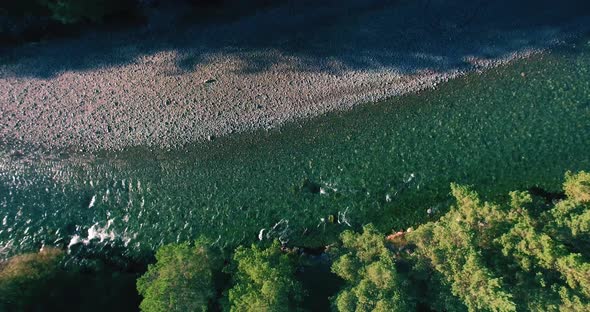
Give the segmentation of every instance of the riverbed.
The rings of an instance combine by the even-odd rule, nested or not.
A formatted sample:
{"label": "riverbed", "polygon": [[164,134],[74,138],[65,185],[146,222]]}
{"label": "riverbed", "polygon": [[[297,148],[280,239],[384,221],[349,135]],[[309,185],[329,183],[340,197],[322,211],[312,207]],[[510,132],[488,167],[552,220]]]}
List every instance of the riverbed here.
{"label": "riverbed", "polygon": [[119,247],[130,255],[152,250],[165,243],[186,241],[204,234],[226,248],[257,241],[278,239],[287,244],[317,247],[332,242],[340,231],[373,222],[383,231],[399,230],[430,220],[445,212],[450,202],[450,182],[471,184],[488,200],[512,190],[536,187],[558,192],[566,170],[590,170],[590,41],[583,39],[565,44],[550,52],[481,73],[473,73],[429,90],[285,125],[271,130],[260,129],[218,138],[176,149],[143,147],[101,152],[50,151],[33,146],[3,145],[0,154],[0,244],[7,255],[37,249],[44,244],[79,250],[83,246],[91,248]]}

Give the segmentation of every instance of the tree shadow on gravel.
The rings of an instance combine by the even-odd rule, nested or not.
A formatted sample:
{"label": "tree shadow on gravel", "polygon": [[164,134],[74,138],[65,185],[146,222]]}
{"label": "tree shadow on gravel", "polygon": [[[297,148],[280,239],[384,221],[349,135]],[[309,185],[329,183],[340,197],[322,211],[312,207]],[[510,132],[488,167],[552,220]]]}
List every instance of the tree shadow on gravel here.
{"label": "tree shadow on gravel", "polygon": [[171,51],[175,53],[176,74],[194,71],[220,57],[231,56],[240,60],[239,74],[260,73],[288,59],[290,67],[297,71],[338,73],[344,70],[385,68],[402,73],[414,73],[422,70],[451,71],[471,66],[469,59],[496,59],[525,49],[549,47],[557,37],[561,39],[590,31],[590,2],[583,0],[566,0],[559,2],[547,0],[368,0],[326,1],[290,0],[236,17],[230,13],[218,18],[213,15],[203,20],[202,14],[186,14],[184,9],[154,11],[151,19],[145,26],[131,30],[90,32],[73,39],[54,40],[15,47],[0,48],[0,78],[21,77],[50,78],[64,71],[84,71],[121,66],[137,62],[138,57]]}

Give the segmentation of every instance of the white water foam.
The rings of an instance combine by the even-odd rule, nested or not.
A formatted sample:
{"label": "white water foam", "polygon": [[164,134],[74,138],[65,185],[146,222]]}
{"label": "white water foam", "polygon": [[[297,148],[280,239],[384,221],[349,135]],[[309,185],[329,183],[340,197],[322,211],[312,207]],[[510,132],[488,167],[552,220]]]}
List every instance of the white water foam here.
{"label": "white water foam", "polygon": [[94,195],[91,200],[89,204],[88,208],[90,208],[94,207],[96,199],[96,195]]}
{"label": "white water foam", "polygon": [[72,237],[68,245],[68,249],[74,245],[81,243],[87,246],[91,241],[96,240],[100,243],[109,242],[113,242],[119,239],[124,243],[124,247],[128,245],[132,238],[125,234],[123,235],[118,235],[111,227],[114,222],[114,218],[108,220],[105,226],[100,226],[100,222],[95,223],[88,229],[86,239],[77,234]]}

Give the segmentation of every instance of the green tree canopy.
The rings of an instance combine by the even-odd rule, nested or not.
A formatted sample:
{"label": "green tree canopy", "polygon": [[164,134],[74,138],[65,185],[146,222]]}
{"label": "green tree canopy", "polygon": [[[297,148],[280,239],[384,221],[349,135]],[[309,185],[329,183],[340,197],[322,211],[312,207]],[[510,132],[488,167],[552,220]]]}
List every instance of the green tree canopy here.
{"label": "green tree canopy", "polygon": [[274,241],[272,245],[267,248],[263,248],[253,245],[249,248],[241,246],[237,248],[233,257],[232,270],[234,281],[233,285],[228,294],[228,304],[227,308],[231,311],[271,312],[290,311],[297,311],[303,296],[303,291],[300,285],[294,278],[295,269],[294,260],[291,255],[282,252],[278,241]]}
{"label": "green tree canopy", "polygon": [[137,280],[137,289],[144,298],[140,305],[141,310],[145,312],[186,311],[206,311],[215,304],[216,292],[216,274],[222,270],[223,260],[219,252],[211,248],[211,241],[201,238],[193,244],[186,243],[165,245],[160,248],[156,254],[157,263],[149,266],[147,272]]}
{"label": "green tree canopy", "polygon": [[413,308],[407,295],[404,291],[404,281],[396,271],[394,254],[386,245],[385,237],[370,224],[363,228],[362,234],[357,234],[351,231],[346,231],[341,234],[342,246],[333,251],[337,258],[332,267],[332,271],[347,282],[347,286],[337,294],[333,301],[334,310],[345,312],[359,312],[368,311],[383,312],[408,311]]}
{"label": "green tree canopy", "polygon": [[60,262],[63,258],[64,254],[61,250],[53,248],[44,248],[37,253],[31,253],[15,256],[4,262],[0,262],[0,311],[26,311],[36,299],[43,292],[48,290],[47,286],[60,271]]}
{"label": "green tree canopy", "polygon": [[[438,220],[421,225],[416,231],[400,232],[387,237],[370,225],[365,226],[360,234],[347,230],[340,235],[341,242],[329,252],[334,259],[331,270],[345,281],[345,285],[331,301],[335,311],[409,311],[424,308],[439,311],[590,311],[590,235],[588,217],[590,205],[590,174],[582,172],[577,174],[567,173],[563,187],[566,197],[558,200],[516,191],[509,194],[509,200],[503,204],[485,202],[469,187],[452,184],[451,189],[456,201],[449,211]],[[163,246],[156,255],[158,260],[138,282],[138,289],[144,298],[140,308],[145,311],[204,311],[210,309],[220,288],[214,285],[214,274],[221,269],[223,258],[209,248],[211,242],[200,240],[193,245],[178,244]],[[303,298],[303,290],[295,278],[296,259],[293,254],[282,252],[279,241],[266,248],[255,245],[237,248],[228,269],[234,279],[222,307],[230,311],[298,311]]]}
{"label": "green tree canopy", "polygon": [[549,206],[544,199],[536,198],[525,192],[510,192],[510,203],[503,205],[482,202],[474,191],[464,186],[452,185],[452,192],[457,202],[440,220],[423,225],[408,235],[408,240],[416,245],[415,260],[432,268],[434,278],[449,286],[453,295],[458,297],[469,311],[507,311],[522,310],[545,311],[586,311],[590,309],[590,270],[588,242],[588,219],[590,196],[590,175],[584,172],[575,175],[567,173],[564,190],[568,198]]}

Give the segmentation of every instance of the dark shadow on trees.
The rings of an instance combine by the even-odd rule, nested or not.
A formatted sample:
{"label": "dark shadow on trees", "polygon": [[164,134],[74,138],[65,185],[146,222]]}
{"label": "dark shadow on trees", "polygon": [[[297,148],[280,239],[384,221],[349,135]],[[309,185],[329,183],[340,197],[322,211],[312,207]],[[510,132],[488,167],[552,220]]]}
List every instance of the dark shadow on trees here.
{"label": "dark shadow on trees", "polygon": [[54,40],[15,47],[0,48],[0,77],[25,77],[50,78],[64,71],[83,71],[120,66],[133,63],[140,57],[164,51],[173,51],[177,54],[175,74],[197,70],[217,55],[233,55],[244,62],[239,71],[244,74],[265,71],[285,57],[296,60],[295,70],[338,73],[343,70],[385,68],[404,73],[412,73],[422,70],[450,71],[472,66],[465,58],[472,57],[482,59],[499,58],[524,49],[548,47],[555,38],[564,38],[590,30],[590,2],[583,0],[566,0],[558,2],[547,0],[357,0],[335,1],[288,0],[256,9],[233,11],[217,7],[198,12],[180,7],[163,7],[150,13],[150,21],[143,26],[133,29],[92,31],[71,39]]}

